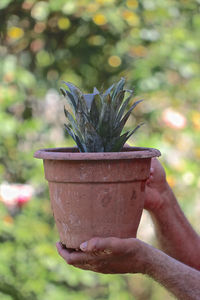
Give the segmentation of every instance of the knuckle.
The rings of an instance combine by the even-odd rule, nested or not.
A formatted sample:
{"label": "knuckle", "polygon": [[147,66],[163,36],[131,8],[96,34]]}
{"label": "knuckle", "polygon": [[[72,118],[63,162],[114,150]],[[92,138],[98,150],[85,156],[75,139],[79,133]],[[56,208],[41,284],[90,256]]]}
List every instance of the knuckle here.
{"label": "knuckle", "polygon": [[93,251],[96,250],[99,244],[100,238],[96,237],[92,238],[89,242],[88,247],[89,251]]}
{"label": "knuckle", "polygon": [[108,246],[112,247],[110,248],[115,248],[118,244],[119,243],[119,239],[114,237],[111,237],[109,240]]}

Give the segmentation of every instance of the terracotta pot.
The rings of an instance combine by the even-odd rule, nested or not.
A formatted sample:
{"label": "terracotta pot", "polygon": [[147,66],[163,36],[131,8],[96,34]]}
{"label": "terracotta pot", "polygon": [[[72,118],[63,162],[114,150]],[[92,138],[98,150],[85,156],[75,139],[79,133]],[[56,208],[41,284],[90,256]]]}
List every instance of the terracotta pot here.
{"label": "terracotta pot", "polygon": [[125,147],[122,152],[106,153],[82,153],[78,152],[77,148],[66,148],[44,149],[40,150],[35,153],[34,157],[43,159],[44,163],[45,177],[48,181],[50,194],[51,204],[55,220],[59,233],[61,242],[68,248],[79,248],[81,243],[95,236],[104,237],[113,236],[121,238],[135,237],[137,232],[144,204],[144,200],[145,182],[149,176],[151,160],[152,157],[160,156],[160,152],[156,149],[148,148]]}

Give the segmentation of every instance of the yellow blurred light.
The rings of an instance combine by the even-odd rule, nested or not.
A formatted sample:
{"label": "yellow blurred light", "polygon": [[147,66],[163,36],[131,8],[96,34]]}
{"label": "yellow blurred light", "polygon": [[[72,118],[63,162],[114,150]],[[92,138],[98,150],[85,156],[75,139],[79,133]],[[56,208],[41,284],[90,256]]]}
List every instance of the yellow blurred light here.
{"label": "yellow blurred light", "polygon": [[192,113],[192,121],[195,128],[195,129],[200,130],[200,113],[196,111]]}
{"label": "yellow blurred light", "polygon": [[194,152],[197,158],[200,159],[200,147],[199,147],[195,149]]}
{"label": "yellow blurred light", "polygon": [[64,18],[60,18],[58,21],[58,26],[61,30],[65,30],[69,28],[71,24],[70,20],[66,17]]}
{"label": "yellow blurred light", "polygon": [[108,60],[109,65],[113,67],[119,67],[121,64],[121,58],[118,56],[110,56]]}
{"label": "yellow blurred light", "polygon": [[106,17],[102,14],[96,14],[93,18],[94,23],[100,26],[104,25],[108,22],[107,21]]}
{"label": "yellow blurred light", "polygon": [[8,31],[8,36],[13,39],[17,39],[15,40],[22,38],[24,35],[24,30],[22,28],[16,27],[11,27]]}
{"label": "yellow blurred light", "polygon": [[96,0],[97,3],[101,5],[108,4],[113,2],[113,0]]}
{"label": "yellow blurred light", "polygon": [[123,18],[130,24],[128,25],[135,26],[139,25],[140,21],[140,20],[136,13],[135,13],[127,10],[122,13],[123,17]]}
{"label": "yellow blurred light", "polygon": [[130,8],[137,8],[138,6],[138,1],[136,0],[127,0],[126,3],[126,5]]}
{"label": "yellow blurred light", "polygon": [[130,11],[127,10],[122,13],[122,14],[124,18],[124,19],[128,19],[132,18],[134,13]]}
{"label": "yellow blurred light", "polygon": [[3,76],[3,80],[8,83],[12,82],[13,80],[14,82],[14,73],[12,72],[8,72]]}
{"label": "yellow blurred light", "polygon": [[143,57],[147,54],[147,50],[144,46],[140,45],[133,47],[130,49],[130,54],[134,56],[139,56]]}
{"label": "yellow blurred light", "polygon": [[173,176],[169,175],[167,177],[167,181],[171,188],[172,187],[173,188],[175,186],[176,182],[175,178]]}
{"label": "yellow blurred light", "polygon": [[4,223],[6,223],[8,225],[12,225],[14,221],[12,217],[10,215],[6,215],[6,217],[5,215],[3,219]]}
{"label": "yellow blurred light", "polygon": [[95,46],[99,46],[103,44],[105,40],[104,37],[103,37],[100,35],[94,35],[88,38],[89,45],[90,44]]}

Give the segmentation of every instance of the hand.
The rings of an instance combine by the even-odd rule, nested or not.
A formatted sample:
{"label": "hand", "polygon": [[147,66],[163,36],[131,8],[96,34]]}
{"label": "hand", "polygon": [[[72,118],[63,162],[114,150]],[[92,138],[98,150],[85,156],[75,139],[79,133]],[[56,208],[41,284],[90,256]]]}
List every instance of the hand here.
{"label": "hand", "polygon": [[147,260],[146,248],[151,247],[139,240],[134,238],[122,239],[111,237],[109,238],[93,238],[85,243],[81,244],[80,249],[82,250],[77,251],[64,248],[60,242],[56,244],[58,252],[64,259],[67,263],[74,266],[85,270],[89,270],[101,273],[107,274],[138,273],[145,273],[148,265]]}
{"label": "hand", "polygon": [[163,201],[162,194],[167,190],[167,186],[166,175],[165,171],[161,164],[157,158],[152,158],[151,165],[150,176],[146,183],[145,196],[145,201],[144,208],[151,211],[152,210],[159,208],[163,203]]}

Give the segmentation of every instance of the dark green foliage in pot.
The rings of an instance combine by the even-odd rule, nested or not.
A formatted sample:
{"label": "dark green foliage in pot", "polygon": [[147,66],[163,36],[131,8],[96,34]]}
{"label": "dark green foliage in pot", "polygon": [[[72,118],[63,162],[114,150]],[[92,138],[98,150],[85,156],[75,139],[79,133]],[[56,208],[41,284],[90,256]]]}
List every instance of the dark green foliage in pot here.
{"label": "dark green foliage in pot", "polygon": [[[138,125],[135,129],[126,132],[122,134],[122,131],[132,111],[142,100],[136,101],[125,114],[125,111],[133,95],[133,90],[124,89],[125,79],[121,78],[119,82],[111,86],[104,92],[99,92],[95,87],[92,94],[83,94],[79,88],[68,82],[65,83],[69,90],[61,88],[61,92],[66,98],[72,108],[73,115],[64,107],[64,111],[69,123],[67,126],[65,123],[65,128],[77,144],[80,152],[116,152],[121,150],[123,146],[129,138],[142,124]],[[126,93],[129,93],[128,97],[124,99]]]}

